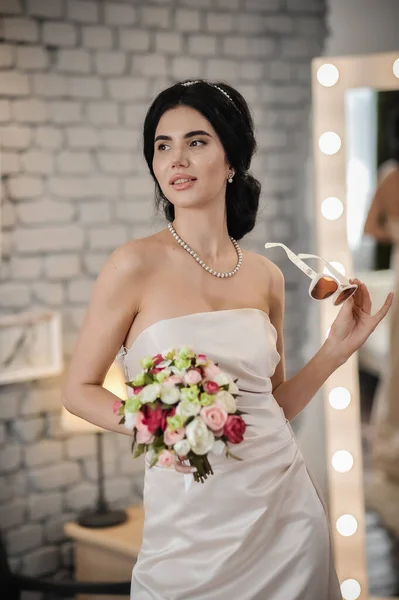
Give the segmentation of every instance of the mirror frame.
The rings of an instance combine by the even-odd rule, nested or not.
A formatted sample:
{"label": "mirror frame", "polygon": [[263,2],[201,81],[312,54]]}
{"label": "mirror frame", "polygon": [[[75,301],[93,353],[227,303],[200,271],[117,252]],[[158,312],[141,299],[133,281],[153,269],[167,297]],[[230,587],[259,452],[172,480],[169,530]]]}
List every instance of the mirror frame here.
{"label": "mirror frame", "polygon": [[[340,262],[349,276],[353,275],[352,257],[347,243],[346,218],[346,169],[345,146],[345,91],[350,88],[370,87],[379,91],[390,90],[399,90],[399,51],[390,53],[337,57],[317,57],[312,62],[313,145],[315,229],[317,248],[316,253],[327,260]],[[326,447],[330,521],[336,568],[340,583],[349,579],[357,580],[361,588],[359,600],[369,599],[366,565],[365,538],[365,520],[359,390],[357,353],[332,374],[321,391],[324,404]],[[325,341],[328,330],[338,311],[330,302],[320,302],[321,343]],[[341,147],[334,155],[323,154],[319,147],[319,137],[328,131],[337,133],[341,139]],[[329,220],[322,215],[321,204],[326,197],[335,197],[342,201],[344,210],[341,216],[334,220]],[[352,468],[346,473],[337,472],[332,465],[332,458],[335,452],[345,450],[352,454],[354,461]],[[338,82],[328,88],[318,81],[318,69],[326,64],[332,64],[339,70]],[[335,409],[330,403],[330,392],[337,387],[347,388],[352,399],[346,409]],[[336,526],[337,519],[343,515],[352,515],[357,520],[357,529],[353,535],[345,536],[339,533]]]}

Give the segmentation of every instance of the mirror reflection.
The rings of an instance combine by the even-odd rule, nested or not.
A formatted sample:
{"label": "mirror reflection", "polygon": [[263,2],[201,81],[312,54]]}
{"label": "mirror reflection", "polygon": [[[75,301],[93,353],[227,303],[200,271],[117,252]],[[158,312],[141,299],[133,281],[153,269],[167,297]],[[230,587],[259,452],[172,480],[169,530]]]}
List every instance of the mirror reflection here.
{"label": "mirror reflection", "polygon": [[[397,295],[399,263],[399,91],[379,91],[372,89],[359,88],[346,91],[345,103],[346,137],[347,232],[349,249],[352,255],[354,274],[368,286],[374,306],[381,305],[390,290],[396,290]],[[389,315],[370,337],[358,353],[366,523],[366,546],[370,595],[389,597],[399,595],[399,316],[398,297]]]}

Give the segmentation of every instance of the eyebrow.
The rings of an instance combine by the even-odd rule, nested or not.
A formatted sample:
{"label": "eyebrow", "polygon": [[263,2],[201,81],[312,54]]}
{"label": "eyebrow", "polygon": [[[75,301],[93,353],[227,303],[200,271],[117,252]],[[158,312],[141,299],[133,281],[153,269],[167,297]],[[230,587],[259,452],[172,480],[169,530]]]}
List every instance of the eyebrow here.
{"label": "eyebrow", "polygon": [[[196,131],[191,131],[187,133],[183,136],[184,139],[188,139],[188,138],[200,135],[211,137],[210,134],[203,130],[194,130]],[[155,143],[160,140],[163,140],[170,141],[173,139],[169,136],[163,135],[158,135],[155,139],[154,143]]]}

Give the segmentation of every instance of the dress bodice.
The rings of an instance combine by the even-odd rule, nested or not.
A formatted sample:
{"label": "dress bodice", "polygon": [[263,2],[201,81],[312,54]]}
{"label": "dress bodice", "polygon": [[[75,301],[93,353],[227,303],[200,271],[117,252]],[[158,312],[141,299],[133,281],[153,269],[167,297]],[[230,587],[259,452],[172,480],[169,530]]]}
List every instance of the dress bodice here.
{"label": "dress bodice", "polygon": [[[238,382],[239,394],[236,401],[247,425],[243,441],[229,449],[240,460],[210,451],[209,459],[214,473],[202,484],[194,482],[191,475],[184,475],[171,468],[150,464],[146,457],[143,497],[145,516],[142,547],[133,571],[131,599],[136,600],[225,600],[229,598],[244,598],[250,600],[338,600],[341,596],[333,567],[326,514],[307,471],[291,428],[272,393],[271,378],[280,359],[276,347],[277,333],[266,313],[258,309],[234,309],[214,312],[195,313],[175,318],[159,321],[145,329],[126,352],[124,359],[128,377],[132,377],[141,370],[140,358],[183,345],[191,346],[196,353],[205,353]],[[190,479],[191,485],[186,487],[186,478]]]}
{"label": "dress bodice", "polygon": [[237,384],[241,390],[258,393],[270,393],[272,388],[270,380],[280,359],[276,347],[277,333],[267,314],[260,309],[246,308],[195,313],[158,321],[141,332],[130,348],[125,349],[124,362],[127,376],[132,379],[141,369],[139,361],[145,356],[158,354],[172,347],[189,346],[197,353],[204,353],[235,379],[239,378]]}

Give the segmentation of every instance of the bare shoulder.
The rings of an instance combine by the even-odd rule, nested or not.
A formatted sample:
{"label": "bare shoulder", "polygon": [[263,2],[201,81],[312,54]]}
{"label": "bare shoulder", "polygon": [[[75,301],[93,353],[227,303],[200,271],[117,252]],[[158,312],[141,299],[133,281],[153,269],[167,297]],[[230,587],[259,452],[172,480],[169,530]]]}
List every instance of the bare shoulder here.
{"label": "bare shoulder", "polygon": [[284,277],[282,272],[278,266],[266,257],[261,254],[255,252],[249,251],[243,251],[244,259],[247,257],[248,261],[256,271],[258,273],[264,278],[266,275],[266,280],[268,281],[270,288],[283,285],[284,287]]}
{"label": "bare shoulder", "polygon": [[109,270],[113,270],[120,275],[122,279],[131,278],[143,277],[146,273],[150,272],[160,254],[162,248],[162,244],[157,233],[153,235],[129,241],[116,248],[111,254],[108,259],[105,266]]}

